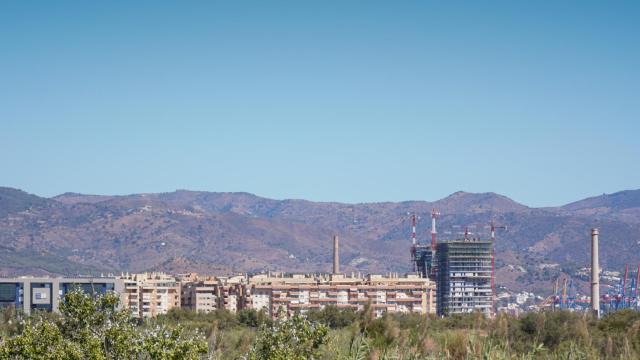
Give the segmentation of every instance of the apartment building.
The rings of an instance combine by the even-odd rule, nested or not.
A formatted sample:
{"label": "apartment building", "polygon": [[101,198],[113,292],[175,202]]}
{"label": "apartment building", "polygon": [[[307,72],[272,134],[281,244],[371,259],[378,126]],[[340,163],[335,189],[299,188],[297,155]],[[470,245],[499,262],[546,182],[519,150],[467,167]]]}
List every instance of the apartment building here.
{"label": "apartment building", "polygon": [[16,278],[0,278],[0,307],[14,307],[23,311],[27,314],[37,310],[41,311],[58,312],[60,302],[66,293],[76,288],[88,293],[103,294],[112,291],[123,295],[124,281],[116,278],[98,277],[94,278],[86,277],[64,278],[34,277],[18,277]]}
{"label": "apartment building", "polygon": [[387,312],[414,313],[435,313],[435,285],[427,278],[422,278],[417,275],[409,275],[402,277],[392,274],[386,276],[380,275],[370,275],[363,277],[353,275],[347,276],[341,274],[321,275],[312,275],[296,274],[287,276],[280,274],[270,275],[266,273],[248,278],[244,296],[244,307],[265,311],[275,318],[282,310],[288,315],[298,312],[303,313],[312,309],[322,309],[328,305],[333,305],[343,309],[363,310],[368,304],[378,318]]}
{"label": "apartment building", "polygon": [[236,312],[244,307],[244,295],[246,280],[246,276],[220,277],[213,277],[209,276],[203,277],[194,274],[179,276],[182,286],[182,291],[181,295],[182,303],[182,307],[188,309],[196,311],[207,312],[213,311],[219,309],[224,309],[233,313]]}
{"label": "apartment building", "polygon": [[181,283],[181,307],[198,312],[210,312],[219,309],[220,287],[221,283],[220,280],[214,277],[200,277],[196,274],[191,273],[186,276],[177,276]]}
{"label": "apartment building", "polygon": [[235,314],[239,310],[246,308],[245,304],[246,302],[246,285],[247,277],[240,275],[221,279],[224,285],[221,288],[220,303],[220,307]]}
{"label": "apartment building", "polygon": [[154,317],[161,314],[166,314],[170,309],[181,306],[181,288],[180,283],[175,277],[162,273],[143,273],[141,274],[124,274],[119,277],[124,283],[123,297],[125,306],[130,310],[133,317],[141,318]]}
{"label": "apartment building", "polygon": [[119,292],[123,308],[130,310],[133,317],[144,318],[165,314],[175,306],[202,312],[207,312],[224,309],[233,313],[243,309],[262,310],[275,317],[282,310],[289,315],[298,312],[303,313],[311,309],[321,309],[328,305],[357,310],[362,310],[368,304],[377,317],[387,312],[435,313],[435,289],[431,280],[412,275],[402,277],[392,274],[387,275],[347,276],[340,274],[323,275],[301,274],[288,275],[280,274],[261,274],[249,277],[244,275],[228,277],[204,277],[193,274],[179,275],[177,278],[163,273],[144,273],[140,274],[124,274],[115,278],[22,278],[0,279],[0,307],[15,306],[29,313],[33,310],[57,311],[60,299],[72,288],[77,287],[89,292],[105,293],[109,291]]}
{"label": "apartment building", "polygon": [[488,316],[493,316],[493,291],[492,287],[493,263],[493,242],[475,239],[464,239],[460,240],[451,240],[438,243],[437,248],[437,283],[438,287],[437,306],[437,315],[446,316],[475,312],[480,312]]}

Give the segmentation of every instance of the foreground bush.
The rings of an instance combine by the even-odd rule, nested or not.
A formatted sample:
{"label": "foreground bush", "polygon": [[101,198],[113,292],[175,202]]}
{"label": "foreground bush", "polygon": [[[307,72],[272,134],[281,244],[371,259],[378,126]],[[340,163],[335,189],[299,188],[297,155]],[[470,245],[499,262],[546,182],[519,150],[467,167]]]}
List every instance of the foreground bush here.
{"label": "foreground bush", "polygon": [[179,327],[158,326],[142,331],[135,324],[128,311],[118,309],[119,297],[112,293],[95,297],[79,290],[73,290],[66,295],[60,307],[61,317],[54,319],[37,317],[27,320],[21,333],[12,337],[0,344],[0,359],[43,359],[90,359],[94,360],[111,359],[156,359],[160,360],[197,359],[206,354],[208,349],[206,343],[199,334],[187,334]]}
{"label": "foreground bush", "polygon": [[328,330],[324,325],[310,321],[300,316],[296,315],[290,319],[280,319],[270,326],[263,326],[260,330],[257,338],[248,356],[249,360],[312,360],[318,358],[320,347],[326,343]]}
{"label": "foreground bush", "polygon": [[236,314],[223,310],[204,314],[175,308],[165,315],[139,322],[132,321],[127,314],[116,310],[117,298],[104,297],[94,299],[81,293],[72,293],[61,308],[63,315],[38,314],[26,319],[11,309],[0,312],[0,336],[6,339],[0,346],[0,359],[197,359],[204,356],[217,360],[247,359],[262,360],[316,359],[321,360],[349,359],[396,360],[441,359],[469,360],[478,359],[640,359],[640,312],[625,310],[608,315],[598,320],[586,314],[558,311],[525,314],[519,317],[500,315],[493,319],[488,319],[479,314],[439,318],[433,315],[403,314],[388,314],[376,320],[370,311],[341,310],[331,306],[286,320],[271,320],[266,313],[245,310]]}

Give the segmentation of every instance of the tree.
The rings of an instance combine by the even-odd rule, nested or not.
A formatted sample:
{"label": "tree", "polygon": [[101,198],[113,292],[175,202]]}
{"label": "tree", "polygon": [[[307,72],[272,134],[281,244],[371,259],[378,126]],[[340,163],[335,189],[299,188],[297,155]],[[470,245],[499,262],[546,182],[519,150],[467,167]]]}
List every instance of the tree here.
{"label": "tree", "polygon": [[85,357],[93,359],[105,359],[112,358],[116,359],[129,358],[141,352],[141,345],[142,339],[140,339],[128,311],[118,310],[119,298],[115,293],[110,293],[100,296],[94,296],[75,289],[67,294],[60,306],[62,318],[58,325],[64,337],[79,345]]}
{"label": "tree", "polygon": [[327,305],[321,310],[310,311],[308,315],[308,319],[314,320],[326,325],[332,329],[342,328],[351,325],[358,317],[358,313],[351,309],[340,309],[336,306],[332,305]]}
{"label": "tree", "polygon": [[271,326],[263,326],[261,329],[248,357],[251,360],[300,360],[317,359],[319,348],[327,342],[328,328],[321,324],[310,321],[298,315],[288,319],[279,319]]}
{"label": "tree", "polygon": [[162,360],[185,359],[197,359],[207,353],[207,346],[199,333],[187,338],[180,327],[170,328],[165,326],[147,331],[141,331],[136,326],[128,311],[119,309],[119,296],[113,293],[98,295],[88,294],[77,289],[67,293],[60,307],[61,316],[59,320],[43,319],[27,322],[23,332],[0,345],[0,360],[9,359],[87,359],[96,360],[119,359],[155,359]]}
{"label": "tree", "polygon": [[29,321],[25,326],[23,333],[4,342],[0,347],[0,359],[22,359],[45,360],[53,359],[60,360],[64,359],[75,360],[84,359],[78,345],[64,338],[58,326],[54,323],[47,320],[40,320],[35,322]]}
{"label": "tree", "polygon": [[243,309],[237,313],[237,318],[239,323],[250,327],[257,328],[263,325],[269,325],[271,320],[267,314],[263,311],[257,311],[254,309]]}
{"label": "tree", "polygon": [[206,343],[200,340],[198,336],[186,336],[182,328],[180,327],[171,328],[166,326],[159,326],[154,329],[148,331],[143,335],[142,346],[151,359],[166,360],[198,359],[201,354],[206,354],[208,350]]}

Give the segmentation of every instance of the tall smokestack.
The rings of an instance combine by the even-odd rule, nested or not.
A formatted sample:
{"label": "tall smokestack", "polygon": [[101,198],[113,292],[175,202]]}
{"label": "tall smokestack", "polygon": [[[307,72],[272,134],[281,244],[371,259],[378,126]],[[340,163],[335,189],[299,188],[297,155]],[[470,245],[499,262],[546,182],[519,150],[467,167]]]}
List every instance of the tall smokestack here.
{"label": "tall smokestack", "polygon": [[333,272],[334,274],[338,274],[340,270],[339,269],[339,239],[338,235],[334,235],[333,238]]}
{"label": "tall smokestack", "polygon": [[591,248],[592,256],[591,271],[592,269],[591,278],[591,305],[592,311],[598,319],[600,315],[599,290],[599,257],[598,252],[599,248],[598,239],[599,235],[599,231],[597,228],[593,228],[591,234]]}

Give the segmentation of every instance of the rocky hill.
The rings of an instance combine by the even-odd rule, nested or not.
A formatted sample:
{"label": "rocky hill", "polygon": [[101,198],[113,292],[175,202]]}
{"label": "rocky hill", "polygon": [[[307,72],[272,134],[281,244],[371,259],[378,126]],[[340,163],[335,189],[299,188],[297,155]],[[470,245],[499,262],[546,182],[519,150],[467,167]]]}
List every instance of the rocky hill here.
{"label": "rocky hill", "polygon": [[608,269],[620,269],[627,263],[640,263],[640,190],[628,191],[591,198],[557,208],[532,209],[495,193],[478,194],[458,192],[435,202],[417,201],[358,204],[326,203],[301,200],[272,200],[245,193],[213,193],[180,190],[172,193],[101,196],[67,193],[50,199],[42,198],[14,189],[0,188],[0,272],[5,275],[20,273],[86,273],[155,270],[178,272],[193,270],[212,273],[267,270],[302,271],[329,271],[331,267],[331,237],[335,232],[341,236],[341,257],[344,271],[380,272],[409,270],[410,224],[408,214],[415,213],[420,217],[418,229],[419,241],[429,241],[430,211],[435,207],[442,213],[439,222],[439,239],[459,237],[466,226],[477,237],[489,237],[488,223],[492,220],[508,226],[508,230],[498,233],[497,251],[498,283],[514,289],[548,290],[557,276],[588,265],[590,228],[597,225],[601,230],[601,264]]}
{"label": "rocky hill", "polygon": [[49,200],[32,195],[20,190],[6,187],[0,187],[0,218],[6,217],[8,214],[22,211],[34,207],[44,206]]}

